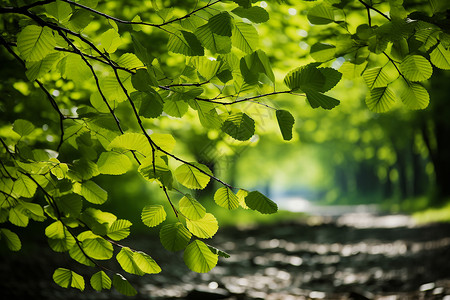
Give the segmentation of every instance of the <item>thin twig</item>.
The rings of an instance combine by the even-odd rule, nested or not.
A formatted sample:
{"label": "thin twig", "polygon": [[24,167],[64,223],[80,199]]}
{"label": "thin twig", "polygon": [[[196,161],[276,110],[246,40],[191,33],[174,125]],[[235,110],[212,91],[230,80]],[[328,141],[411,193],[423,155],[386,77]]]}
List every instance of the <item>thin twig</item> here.
{"label": "thin twig", "polygon": [[370,9],[375,11],[388,20],[391,21],[391,18],[376,8],[368,4],[361,0],[357,0],[367,8],[365,9]]}

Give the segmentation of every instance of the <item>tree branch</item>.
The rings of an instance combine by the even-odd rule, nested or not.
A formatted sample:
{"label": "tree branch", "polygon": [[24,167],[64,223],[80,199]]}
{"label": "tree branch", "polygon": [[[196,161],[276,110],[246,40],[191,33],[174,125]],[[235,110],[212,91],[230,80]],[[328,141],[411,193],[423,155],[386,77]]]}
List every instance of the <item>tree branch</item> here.
{"label": "tree branch", "polygon": [[[367,8],[365,9],[369,9],[373,10],[378,13],[385,18],[390,21],[391,21],[391,18],[376,8],[368,4],[361,0],[357,0]],[[369,22],[370,20],[370,14],[369,16]]]}

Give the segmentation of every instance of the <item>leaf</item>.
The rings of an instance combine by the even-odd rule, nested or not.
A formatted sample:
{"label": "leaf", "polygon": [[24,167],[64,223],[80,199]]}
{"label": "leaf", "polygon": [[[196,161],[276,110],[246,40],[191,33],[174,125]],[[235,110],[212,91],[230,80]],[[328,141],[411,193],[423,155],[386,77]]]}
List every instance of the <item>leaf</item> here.
{"label": "leaf", "polygon": [[2,238],[4,239],[7,246],[11,251],[18,251],[21,249],[22,245],[20,239],[17,234],[8,229],[4,228],[0,228],[0,238]]}
{"label": "leaf", "polygon": [[324,4],[320,4],[310,9],[307,14],[307,17],[310,23],[316,25],[323,25],[328,24],[334,22],[334,12],[332,7],[328,5]]}
{"label": "leaf", "polygon": [[60,239],[53,239],[49,238],[48,242],[53,251],[58,252],[65,252],[70,250],[74,246],[76,242],[74,238],[67,229],[68,228],[64,228],[64,237]]}
{"label": "leaf", "polygon": [[293,91],[302,91],[305,89],[316,90],[321,92],[325,84],[326,80],[325,76],[317,68],[317,63],[313,63],[295,69],[291,71],[285,76],[284,83]]}
{"label": "leaf", "polygon": [[158,86],[158,83],[156,79],[154,74],[145,69],[138,69],[135,74],[132,75],[131,79],[133,87],[139,91],[145,92],[156,93],[158,93],[157,92],[153,90],[152,86]]}
{"label": "leaf", "polygon": [[386,112],[394,105],[396,98],[394,91],[388,86],[387,87],[377,88],[372,89],[369,94],[366,98],[366,103],[369,109],[374,112],[379,113]]}
{"label": "leaf", "polygon": [[41,222],[45,220],[47,218],[45,218],[43,209],[39,204],[35,203],[25,202],[25,201],[20,204],[20,208],[25,215],[35,221],[39,221]]}
{"label": "leaf", "polygon": [[74,246],[70,248],[69,253],[70,257],[74,260],[81,264],[92,267],[95,267],[95,264],[88,258],[86,256],[78,244],[75,244]]}
{"label": "leaf", "polygon": [[144,134],[139,133],[135,133],[127,132],[117,137],[113,140],[111,142],[107,148],[107,150],[116,150],[122,152],[126,152],[131,150],[140,152],[144,155],[150,155],[152,151],[148,141]]}
{"label": "leaf", "polygon": [[154,56],[140,43],[138,39],[136,39],[134,35],[131,35],[133,44],[135,51],[136,56],[138,57],[140,61],[141,61],[147,66],[151,66],[152,63],[154,59]]}
{"label": "leaf", "polygon": [[60,268],[56,269],[53,275],[53,279],[55,283],[64,288],[68,288],[69,286],[80,290],[83,291],[85,287],[85,283],[83,277],[75,272],[68,269],[63,268]]}
{"label": "leaf", "polygon": [[37,184],[30,178],[25,175],[20,175],[14,183],[13,189],[13,193],[14,193],[23,197],[27,198],[31,198],[33,197],[35,193],[37,188]]}
{"label": "leaf", "polygon": [[410,55],[403,60],[400,65],[400,70],[407,79],[411,81],[423,81],[429,79],[431,76],[433,71],[432,67],[430,63],[427,59],[422,56],[418,55]]}
{"label": "leaf", "polygon": [[18,119],[14,121],[13,127],[13,131],[14,131],[20,135],[21,137],[26,136],[30,134],[34,131],[35,127],[30,121],[25,120],[21,119]]}
{"label": "leaf", "polygon": [[308,101],[312,108],[323,107],[321,108],[327,109],[331,109],[338,105],[339,105],[340,101],[336,99],[329,96],[323,94],[314,90],[305,90],[305,93]]}
{"label": "leaf", "polygon": [[207,81],[211,80],[212,78],[216,76],[217,71],[218,71],[220,66],[220,62],[216,60],[211,60],[206,57],[202,56],[203,57],[195,57],[190,60],[190,61],[195,67],[198,73]]}
{"label": "leaf", "polygon": [[95,183],[96,182],[90,181],[86,181],[82,183],[81,182],[80,190],[76,192],[82,196],[88,201],[94,204],[102,204],[107,201],[108,196],[107,192]]}
{"label": "leaf", "polygon": [[209,184],[210,178],[213,174],[208,167],[202,164],[195,162],[191,162],[188,164],[183,164],[175,170],[175,176],[180,183],[186,187],[192,189],[203,189]]}
{"label": "leaf", "polygon": [[236,195],[238,198],[240,206],[245,209],[249,209],[245,202],[245,198],[248,194],[248,191],[241,189],[236,193]]}
{"label": "leaf", "polygon": [[210,49],[213,54],[218,53],[223,53],[221,54],[230,53],[232,44],[231,38],[227,36],[223,36],[213,33],[208,23],[204,25],[199,27],[194,32],[197,37],[201,43],[204,48]]}
{"label": "leaf", "polygon": [[128,157],[124,154],[113,152],[103,152],[100,156],[97,162],[100,174],[118,175],[126,173],[131,168],[132,164]]}
{"label": "leaf", "polygon": [[100,271],[91,276],[90,283],[94,290],[95,290],[99,292],[105,289],[107,290],[111,288],[112,282],[108,275],[103,271]]}
{"label": "leaf", "polygon": [[204,217],[206,213],[206,209],[195,199],[194,199],[191,195],[187,194],[179,200],[179,209],[182,214],[188,219],[193,220],[198,220]]}
{"label": "leaf", "polygon": [[105,260],[110,259],[113,255],[113,247],[111,243],[100,236],[96,235],[90,231],[84,231],[77,236],[78,240],[82,242],[82,247],[85,253],[89,256],[94,259],[101,260]]}
{"label": "leaf", "polygon": [[363,74],[363,77],[369,89],[377,88],[382,87],[386,87],[390,83],[394,81],[399,75],[394,65],[390,62],[382,67],[378,67],[366,70]]}
{"label": "leaf", "polygon": [[201,219],[196,220],[192,220],[186,219],[186,224],[189,231],[196,236],[200,238],[210,238],[215,235],[219,227],[216,219],[212,214],[208,213],[206,213],[204,217]]}
{"label": "leaf", "polygon": [[20,227],[27,227],[29,220],[29,218],[24,214],[22,212],[18,207],[13,207],[15,208],[11,208],[9,212],[9,221],[13,224]]}
{"label": "leaf", "polygon": [[164,112],[173,117],[180,118],[188,111],[189,107],[188,103],[184,101],[179,101],[165,100],[163,108]]}
{"label": "leaf", "polygon": [[237,196],[232,192],[232,190],[227,187],[221,187],[215,192],[214,196],[214,200],[216,204],[220,206],[228,209],[231,210],[235,209],[239,207],[239,200]]}
{"label": "leaf", "polygon": [[54,51],[56,43],[51,29],[47,27],[42,27],[34,25],[28,25],[18,34],[17,39],[17,46],[22,58],[27,62],[34,61],[38,61],[46,57],[49,53]]}
{"label": "leaf", "polygon": [[208,25],[213,33],[214,33],[221,36],[226,36],[231,37],[232,33],[232,22],[231,17],[228,12],[224,11],[217,14],[209,18],[208,23]]}
{"label": "leaf", "polygon": [[402,101],[408,108],[413,110],[424,109],[428,106],[430,97],[426,89],[421,85],[417,83],[406,82],[402,79],[402,83],[403,83],[399,89],[399,96]]}
{"label": "leaf", "polygon": [[55,239],[64,239],[65,237],[64,225],[60,220],[54,222],[45,228],[45,234],[48,238]]}
{"label": "leaf", "polygon": [[188,244],[191,238],[192,234],[184,227],[182,223],[178,222],[177,223],[169,224],[163,226],[160,231],[160,239],[161,243],[167,250],[172,251],[178,251],[184,249]]}
{"label": "leaf", "polygon": [[95,233],[101,235],[106,235],[108,229],[111,225],[117,218],[116,216],[111,213],[100,211],[102,210],[92,208],[88,208],[81,214],[80,219]]}
{"label": "leaf", "polygon": [[105,32],[99,37],[100,42],[99,45],[99,49],[101,49],[108,53],[114,53],[117,49],[123,43],[119,34],[116,30],[112,29],[110,29]]}
{"label": "leaf", "polygon": [[82,199],[79,195],[75,194],[67,194],[69,195],[64,195],[59,198],[55,198],[55,200],[56,204],[61,212],[67,216],[76,218],[80,215],[82,208]]}
{"label": "leaf", "polygon": [[143,64],[135,54],[131,53],[125,53],[119,57],[116,62],[119,66],[129,69],[136,69],[144,66]]}
{"label": "leaf", "polygon": [[232,10],[231,12],[238,16],[242,18],[245,18],[249,20],[254,23],[261,23],[265,22],[269,20],[269,15],[267,11],[263,8],[258,6],[254,6],[248,8],[238,7]]}
{"label": "leaf", "polygon": [[241,141],[245,141],[249,139],[254,135],[255,131],[255,124],[254,120],[244,113],[239,113],[230,115],[224,122],[222,126],[222,131],[226,133],[235,139]]}
{"label": "leaf", "polygon": [[145,274],[139,267],[133,258],[133,252],[127,247],[122,247],[121,251],[117,254],[116,258],[120,265],[121,265],[122,269],[131,274],[139,275],[141,276]]}
{"label": "leaf", "polygon": [[310,53],[311,57],[316,61],[321,62],[325,62],[330,60],[334,58],[336,53],[336,46],[319,42],[311,46]]}
{"label": "leaf", "polygon": [[276,110],[276,116],[280,130],[282,134],[284,140],[291,140],[292,138],[292,132],[293,126],[295,122],[294,118],[291,113],[285,110]]}
{"label": "leaf", "polygon": [[233,28],[232,39],[232,44],[241,50],[246,53],[251,53],[257,50],[259,38],[258,39],[258,34],[256,30],[253,25],[241,22],[237,22]]}
{"label": "leaf", "polygon": [[149,274],[156,274],[161,272],[161,268],[159,266],[150,256],[143,252],[137,251],[138,252],[134,252],[133,258],[136,263],[143,272]]}
{"label": "leaf", "polygon": [[170,169],[167,165],[165,160],[160,157],[147,157],[142,163],[138,169],[139,173],[147,180],[151,182],[157,180],[163,185],[170,189],[172,188],[173,178],[172,173]]}
{"label": "leaf", "polygon": [[67,3],[63,1],[57,0],[58,1],[44,5],[46,12],[48,13],[60,21],[64,20],[68,18],[72,12],[72,8],[71,8],[70,4]]}
{"label": "leaf", "polygon": [[68,177],[76,181],[82,181],[91,179],[91,178],[96,176],[99,174],[97,165],[91,161],[85,158],[81,158],[81,159],[74,161],[70,166],[68,172]]}
{"label": "leaf", "polygon": [[137,293],[136,289],[121,275],[121,274],[117,273],[113,276],[112,286],[113,285],[117,291],[124,295],[129,296],[135,296]]}
{"label": "leaf", "polygon": [[195,272],[200,273],[204,273],[208,272],[213,269],[216,265],[218,261],[218,255],[212,253],[206,244],[199,240],[195,240],[187,246],[183,256],[184,261],[188,268]]}
{"label": "leaf", "polygon": [[245,202],[248,207],[253,210],[257,210],[259,212],[263,214],[271,214],[276,213],[278,209],[277,204],[268,198],[264,195],[257,191],[253,191],[248,193],[248,194],[245,198]]}
{"label": "leaf", "polygon": [[249,84],[256,84],[265,80],[261,79],[261,75],[265,75],[273,83],[276,81],[268,57],[262,50],[258,50],[245,56],[240,60],[240,70],[245,82]]}
{"label": "leaf", "polygon": [[148,205],[143,208],[141,215],[142,222],[147,226],[152,227],[154,227],[162,223],[166,218],[166,213],[163,206],[161,205]]}
{"label": "leaf", "polygon": [[325,82],[324,84],[319,91],[321,92],[325,92],[330,90],[338,84],[342,77],[342,73],[332,68],[327,67],[325,68],[318,68],[319,72],[325,77]]}
{"label": "leaf", "polygon": [[167,47],[170,52],[182,54],[188,56],[204,56],[204,49],[199,41],[193,33],[181,30],[170,35]]}
{"label": "leaf", "polygon": [[127,237],[130,233],[130,228],[132,224],[129,220],[120,219],[113,222],[108,230],[107,236],[113,240],[118,241],[123,239]]}
{"label": "leaf", "polygon": [[450,70],[450,50],[445,48],[442,44],[443,43],[439,43],[437,47],[430,53],[430,59],[433,64],[437,67],[441,69],[448,70]]}
{"label": "leaf", "polygon": [[27,68],[26,74],[27,78],[31,81],[33,81],[36,79],[41,77],[51,70],[55,64],[55,63],[59,61],[61,57],[60,53],[52,53],[48,55],[42,60],[38,61],[29,62],[26,64]]}

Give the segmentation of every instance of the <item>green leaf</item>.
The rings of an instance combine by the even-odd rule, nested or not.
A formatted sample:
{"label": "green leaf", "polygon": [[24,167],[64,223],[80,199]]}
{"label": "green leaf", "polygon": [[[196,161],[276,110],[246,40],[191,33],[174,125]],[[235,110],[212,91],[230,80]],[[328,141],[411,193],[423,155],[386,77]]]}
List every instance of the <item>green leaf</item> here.
{"label": "green leaf", "polygon": [[305,93],[308,101],[312,108],[323,107],[321,108],[327,109],[331,109],[338,105],[339,105],[340,101],[336,99],[329,96],[323,94],[314,90],[305,90]]}
{"label": "green leaf", "polygon": [[90,231],[84,231],[77,236],[78,240],[82,242],[82,247],[85,253],[89,256],[94,259],[101,260],[105,260],[110,259],[113,255],[113,247],[111,243],[100,236],[96,235]]}
{"label": "green leaf", "polygon": [[42,27],[34,25],[28,25],[18,34],[17,39],[17,46],[22,58],[27,62],[32,61],[38,61],[46,57],[49,53],[54,51],[56,43],[51,29],[47,27]]}
{"label": "green leaf", "polygon": [[20,208],[25,215],[35,221],[39,221],[41,222],[45,220],[44,212],[42,207],[39,204],[35,203],[25,202],[25,201],[21,203],[20,204]]}
{"label": "green leaf", "polygon": [[132,164],[129,158],[125,155],[120,153],[112,152],[102,152],[97,162],[98,168],[100,173],[103,174],[116,175],[120,175],[125,173],[131,169]]}
{"label": "green leaf", "polygon": [[68,269],[63,268],[60,268],[56,269],[53,275],[53,279],[55,283],[64,288],[68,288],[69,286],[80,290],[83,291],[85,287],[85,283],[83,277],[80,275]]}
{"label": "green leaf", "polygon": [[15,208],[11,208],[9,212],[9,221],[13,224],[20,227],[27,227],[29,220],[29,219],[26,215],[22,213],[22,210],[18,207],[13,207]]}
{"label": "green leaf", "polygon": [[177,223],[169,224],[163,226],[160,231],[160,239],[161,243],[167,250],[172,251],[178,251],[184,249],[188,244],[191,238],[192,234],[186,229],[182,223],[178,222]]}
{"label": "green leaf", "polygon": [[123,239],[127,237],[130,233],[130,228],[132,224],[129,220],[120,219],[115,221],[111,224],[111,225],[108,230],[107,236],[113,240],[118,241]]}
{"label": "green leaf", "polygon": [[265,22],[269,20],[269,15],[265,9],[261,7],[257,6],[255,6],[248,8],[238,7],[232,10],[231,12],[238,16],[242,18],[245,18],[249,20],[254,23],[261,23]]}
{"label": "green leaf", "polygon": [[138,169],[139,173],[147,180],[151,182],[158,180],[162,184],[170,189],[172,188],[173,178],[172,173],[170,169],[167,165],[165,160],[160,157],[147,157],[142,163]]}
{"label": "green leaf", "polygon": [[316,61],[321,62],[325,62],[330,60],[334,58],[336,53],[336,46],[319,42],[311,46],[310,54],[312,58]]}
{"label": "green leaf", "polygon": [[231,38],[227,36],[223,36],[213,33],[208,23],[196,29],[194,33],[202,44],[202,46],[210,50],[213,54],[218,53],[223,53],[221,54],[230,53],[232,44],[231,42]]}
{"label": "green leaf", "polygon": [[30,134],[34,131],[35,127],[30,121],[25,120],[21,119],[17,119],[16,121],[15,119],[13,126],[13,130],[21,136],[26,136]]}
{"label": "green leaf", "polygon": [[200,238],[209,238],[213,237],[216,233],[219,227],[216,219],[212,214],[208,213],[206,213],[203,218],[196,220],[192,220],[186,219],[186,224],[189,231],[196,236]]}
{"label": "green leaf", "polygon": [[163,206],[161,205],[148,205],[143,208],[141,215],[142,222],[147,226],[152,227],[154,227],[162,223],[166,218],[166,213]]}
{"label": "green leaf", "polygon": [[139,267],[133,258],[133,253],[130,248],[126,247],[122,247],[121,251],[117,254],[116,258],[120,265],[121,265],[122,269],[131,274],[139,275],[141,276],[145,274]]}
{"label": "green leaf", "polygon": [[410,55],[403,60],[400,65],[400,70],[407,79],[411,81],[423,81],[429,79],[431,76],[433,71],[432,67],[430,63],[427,59],[422,56],[418,55]]}
{"label": "green leaf", "polygon": [[184,261],[188,268],[195,272],[200,273],[204,273],[208,272],[213,269],[216,265],[218,261],[218,255],[212,253],[206,244],[199,240],[195,240],[187,246],[183,256]]}
{"label": "green leaf", "polygon": [[61,21],[66,19],[71,15],[72,11],[71,5],[67,3],[59,0],[58,0],[57,1],[44,5],[46,12],[54,17],[58,20]]}
{"label": "green leaf", "polygon": [[65,237],[64,225],[60,220],[54,222],[45,228],[45,234],[48,238],[55,239],[64,239]]}
{"label": "green leaf", "polygon": [[398,91],[399,96],[402,101],[408,108],[413,110],[424,109],[428,106],[430,97],[427,91],[423,86],[418,83],[404,82],[406,81],[402,80],[402,84]]}
{"label": "green leaf", "polygon": [[106,235],[108,229],[117,218],[116,216],[110,213],[101,211],[102,210],[92,208],[88,208],[81,214],[80,219],[95,233],[101,235]]}
{"label": "green leaf", "polygon": [[261,74],[265,75],[273,84],[275,81],[275,79],[273,71],[268,58],[266,54],[261,50],[257,50],[251,54],[244,56],[240,61],[240,70],[245,82],[249,84],[256,84],[265,81],[260,78]]}
{"label": "green leaf", "polygon": [[112,29],[110,29],[105,32],[99,37],[100,42],[98,47],[108,53],[114,53],[117,49],[123,43],[121,38],[119,34],[116,30]]}
{"label": "green leaf", "polygon": [[179,31],[171,34],[169,38],[168,44],[167,46],[169,51],[176,53],[182,54],[188,56],[204,56],[204,49],[199,41],[193,33],[185,31]]}
{"label": "green leaf", "polygon": [[253,191],[248,193],[248,194],[245,198],[245,202],[248,207],[253,210],[255,210],[263,214],[271,214],[276,213],[278,209],[277,204],[258,191]]}
{"label": "green leaf", "polygon": [[121,275],[121,274],[117,273],[113,276],[112,286],[113,285],[117,291],[124,295],[129,296],[135,296],[137,293],[136,289]]}
{"label": "green leaf", "polygon": [[48,242],[53,251],[58,252],[64,252],[68,251],[74,246],[76,242],[74,238],[70,233],[67,228],[64,228],[64,237],[60,239],[55,239],[49,238]]}
{"label": "green leaf", "polygon": [[154,57],[139,41],[135,36],[131,35],[133,44],[135,51],[136,56],[138,57],[140,61],[141,61],[147,66],[151,66],[152,63],[154,59]]}
{"label": "green leaf", "polygon": [[390,62],[382,67],[378,67],[370,69],[368,69],[363,73],[363,77],[367,85],[370,89],[385,87],[390,83],[397,79],[399,75],[394,65]]}
{"label": "green leaf", "polygon": [[67,216],[76,218],[80,215],[82,208],[82,199],[79,195],[75,194],[67,194],[69,195],[64,195],[59,198],[55,198],[55,200],[56,204],[61,212]]}
{"label": "green leaf", "polygon": [[88,258],[86,256],[78,244],[75,244],[74,246],[70,248],[69,253],[70,257],[74,260],[81,264],[92,267],[95,267],[95,264]]}
{"label": "green leaf", "polygon": [[8,248],[12,251],[19,251],[21,248],[21,243],[20,239],[17,234],[8,229],[4,228],[0,228],[0,238],[3,238]]}
{"label": "green leaf", "polygon": [[206,209],[195,199],[194,199],[191,195],[187,194],[179,200],[179,209],[182,214],[188,219],[193,220],[198,220],[204,217],[206,213]]}
{"label": "green leaf", "polygon": [[284,83],[293,91],[303,91],[306,89],[320,91],[322,91],[325,85],[326,81],[325,75],[321,72],[317,68],[318,63],[313,63],[295,69],[291,71],[285,76]]}
{"label": "green leaf", "polygon": [[320,4],[308,10],[307,17],[309,21],[309,22],[315,25],[323,25],[328,24],[334,22],[335,18],[334,17],[334,12],[332,7],[328,5],[324,4]]}
{"label": "green leaf", "polygon": [[119,57],[116,62],[119,66],[129,69],[137,69],[145,66],[143,64],[136,55],[132,53],[125,53]]}
{"label": "green leaf", "polygon": [[180,183],[186,187],[192,189],[204,189],[210,181],[210,177],[213,175],[209,168],[202,164],[195,162],[191,162],[188,164],[183,164],[175,170],[175,176]]}
{"label": "green leaf", "polygon": [[27,62],[26,64],[27,68],[26,75],[29,80],[32,81],[43,76],[44,75],[53,68],[54,65],[59,61],[61,57],[60,53],[52,53],[48,55],[42,60],[38,61]]}
{"label": "green leaf", "polygon": [[103,271],[100,271],[91,276],[90,283],[94,290],[98,291],[99,292],[103,290],[104,289],[109,290],[111,287],[112,282],[108,275]]}
{"label": "green leaf", "polygon": [[241,50],[246,53],[251,53],[257,50],[259,40],[258,33],[252,24],[249,24],[241,22],[237,22],[233,28],[232,39],[232,44]]}
{"label": "green leaf", "polygon": [[138,69],[135,74],[132,75],[131,79],[133,87],[139,91],[146,92],[156,93],[157,92],[153,90],[152,86],[158,86],[158,82],[156,79],[154,74],[145,69]]}
{"label": "green leaf", "polygon": [[165,100],[163,108],[164,112],[173,117],[180,118],[186,114],[189,108],[189,106],[187,102],[183,101],[179,101]]}
{"label": "green leaf", "polygon": [[139,251],[135,252],[134,251],[133,258],[134,260],[139,267],[144,273],[151,274],[156,274],[161,272],[161,268],[159,266],[150,256],[143,252]]}
{"label": "green leaf", "polygon": [[216,60],[211,60],[206,57],[202,56],[203,57],[195,57],[190,60],[190,61],[195,67],[198,73],[203,77],[205,81],[209,81],[210,80],[214,77],[219,69],[220,65],[220,62]]}
{"label": "green leaf", "polygon": [[292,138],[292,131],[295,120],[291,113],[285,110],[276,110],[276,116],[280,130],[282,134],[284,140],[291,140]]}
{"label": "green leaf", "polygon": [[240,206],[245,209],[249,209],[245,202],[245,198],[248,194],[248,191],[241,189],[236,193],[236,195],[238,198]]}
{"label": "green leaf", "polygon": [[208,19],[208,25],[213,33],[214,33],[221,36],[226,36],[231,37],[232,33],[232,21],[231,17],[228,12],[224,11],[217,14]]}
{"label": "green leaf", "polygon": [[255,124],[254,120],[244,113],[240,112],[235,114],[230,115],[224,122],[222,126],[222,131],[226,133],[232,137],[237,140],[244,141],[248,140],[254,135],[255,131]]}
{"label": "green leaf", "polygon": [[86,181],[80,184],[80,189],[76,188],[75,191],[77,193],[84,197],[86,200],[94,204],[102,204],[107,201],[107,199],[108,195],[106,191],[96,184],[95,182],[91,181]]}
{"label": "green leaf", "polygon": [[230,255],[224,251],[207,244],[208,248],[210,249],[212,253],[217,255],[221,257],[228,258],[230,257]]}
{"label": "green leaf", "polygon": [[96,164],[89,160],[85,158],[81,158],[81,159],[75,161],[70,165],[68,173],[68,177],[71,179],[78,181],[82,181],[87,180],[98,175],[99,174],[98,167]]}
{"label": "green leaf", "polygon": [[239,207],[239,200],[237,196],[232,192],[232,190],[227,187],[221,187],[215,192],[214,196],[214,200],[216,204],[220,206],[228,209],[231,210],[235,209]]}
{"label": "green leaf", "polygon": [[147,139],[144,134],[138,133],[133,133],[129,132],[121,135],[117,137],[113,140],[111,142],[107,148],[107,150],[116,150],[122,152],[126,152],[131,150],[136,151],[145,155],[151,155],[152,150]]}
{"label": "green leaf", "polygon": [[31,198],[33,197],[35,193],[37,188],[37,184],[30,178],[25,175],[21,174],[14,183],[13,189],[13,193],[17,195],[19,195],[26,198]]}
{"label": "green leaf", "polygon": [[439,43],[437,47],[430,53],[430,59],[433,64],[437,67],[441,69],[448,70],[450,70],[450,50],[445,48],[442,44],[443,43]]}
{"label": "green leaf", "polygon": [[379,113],[386,112],[394,105],[396,98],[395,92],[388,85],[387,87],[375,88],[371,90],[369,95],[366,98],[366,103],[369,109],[374,112]]}
{"label": "green leaf", "polygon": [[342,77],[342,73],[332,68],[327,67],[325,68],[318,68],[319,72],[325,77],[325,82],[321,89],[318,91],[323,92],[324,92],[328,91],[334,87],[338,84]]}

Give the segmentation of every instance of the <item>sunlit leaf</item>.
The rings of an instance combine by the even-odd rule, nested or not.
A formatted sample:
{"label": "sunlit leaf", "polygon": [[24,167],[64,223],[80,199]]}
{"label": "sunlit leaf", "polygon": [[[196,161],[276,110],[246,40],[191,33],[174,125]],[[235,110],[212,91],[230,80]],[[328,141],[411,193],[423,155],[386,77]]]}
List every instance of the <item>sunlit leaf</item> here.
{"label": "sunlit leaf", "polygon": [[214,196],[214,200],[216,204],[220,206],[228,209],[231,210],[235,209],[239,207],[239,202],[238,197],[234,194],[232,190],[227,187],[221,187],[215,192]]}
{"label": "sunlit leaf", "polygon": [[192,189],[204,189],[207,185],[209,183],[210,179],[213,174],[212,173],[207,166],[196,162],[191,162],[188,164],[183,164],[175,170],[175,176],[180,183],[186,187]]}
{"label": "sunlit leaf", "polygon": [[186,195],[180,199],[179,204],[179,209],[182,214],[187,218],[191,220],[198,220],[204,217],[206,213],[206,209],[195,199],[190,195],[188,194]]}
{"label": "sunlit leaf", "polygon": [[382,87],[386,87],[390,83],[394,81],[399,76],[398,72],[393,64],[389,62],[382,67],[378,67],[369,69],[363,72],[363,78],[370,89]]}
{"label": "sunlit leaf", "polygon": [[441,42],[430,54],[430,58],[432,63],[437,67],[441,69],[448,70],[450,70],[450,49],[446,49]]}
{"label": "sunlit leaf", "polygon": [[106,191],[94,182],[92,181],[86,181],[80,184],[80,190],[76,189],[76,192],[82,196],[88,201],[94,204],[102,204],[107,201],[108,195]]}
{"label": "sunlit leaf", "polygon": [[200,238],[210,238],[215,235],[219,227],[218,224],[217,220],[212,214],[208,213],[206,213],[203,218],[195,220],[191,220],[187,219],[186,222],[187,227],[190,232],[196,236]]}
{"label": "sunlit leaf", "polygon": [[158,225],[163,222],[166,218],[166,213],[163,206],[161,205],[148,205],[143,208],[141,215],[142,222],[146,225],[150,227],[154,227]]}
{"label": "sunlit leaf", "polygon": [[167,47],[171,52],[176,53],[182,54],[188,56],[200,56],[204,55],[204,49],[199,41],[193,33],[185,31],[180,31],[174,33],[170,35]]}
{"label": "sunlit leaf", "polygon": [[70,4],[67,3],[63,1],[58,0],[54,2],[44,5],[46,12],[48,13],[60,21],[64,20],[69,17],[72,12],[72,8],[71,8]]}
{"label": "sunlit leaf", "polygon": [[208,19],[208,25],[213,33],[217,34],[221,36],[226,36],[230,37],[232,34],[232,26],[231,17],[228,12],[221,12],[217,14]]}
{"label": "sunlit leaf", "polygon": [[328,61],[334,58],[335,56],[336,50],[336,46],[319,42],[311,46],[310,54],[313,59],[317,61],[322,62]]}
{"label": "sunlit leaf", "polygon": [[116,258],[120,265],[121,265],[122,269],[129,273],[137,275],[143,275],[145,274],[139,267],[133,258],[133,252],[130,248],[126,247],[122,247],[122,248],[118,254],[117,254]]}
{"label": "sunlit leaf", "polygon": [[143,252],[139,251],[135,252],[134,251],[133,258],[134,260],[139,267],[144,273],[151,274],[156,274],[161,272],[161,269],[157,263],[147,254]]}
{"label": "sunlit leaf", "polygon": [[99,172],[103,174],[118,175],[126,173],[130,169],[132,165],[130,159],[125,155],[120,153],[112,152],[103,152],[100,156],[97,162],[98,168],[99,168]]}
{"label": "sunlit leaf", "polygon": [[176,223],[168,224],[163,226],[160,231],[160,239],[161,243],[167,250],[172,251],[178,251],[184,249],[188,244],[191,238],[192,234],[186,229],[182,223],[178,222]]}
{"label": "sunlit leaf", "polygon": [[224,251],[207,244],[208,248],[210,249],[212,253],[217,255],[221,257],[228,258],[230,257],[230,255]]}
{"label": "sunlit leaf", "polygon": [[100,36],[99,41],[100,39],[99,47],[105,51],[109,53],[114,53],[121,44],[123,43],[121,38],[119,34],[116,30],[112,29],[109,29]]}
{"label": "sunlit leaf", "polygon": [[64,288],[72,287],[80,290],[83,291],[85,287],[85,283],[83,277],[75,272],[68,269],[63,268],[59,268],[57,269],[56,269],[53,275],[53,279],[55,283]]}
{"label": "sunlit leaf", "polygon": [[251,53],[258,49],[258,45],[259,39],[258,34],[256,30],[253,25],[241,22],[236,22],[233,29],[232,40],[233,46],[234,46],[247,53]]}
{"label": "sunlit leaf", "polygon": [[111,225],[108,230],[107,236],[113,240],[118,241],[123,239],[127,237],[130,233],[130,228],[132,224],[129,220],[120,219],[115,221],[111,224]]}
{"label": "sunlit leaf", "polygon": [[52,30],[48,27],[42,27],[34,25],[28,25],[20,32],[17,38],[17,46],[20,53],[23,59],[27,61],[38,61],[44,58],[48,54],[53,51],[53,49],[56,44],[53,34]]}
{"label": "sunlit leaf", "polygon": [[117,273],[113,276],[112,284],[117,291],[124,295],[129,296],[135,296],[137,293],[136,289],[128,282],[126,278],[124,278],[121,274]]}
{"label": "sunlit leaf", "polygon": [[188,268],[195,272],[200,273],[204,273],[208,272],[215,267],[218,261],[218,255],[212,253],[206,244],[199,240],[195,240],[187,246],[185,250],[183,255],[184,261]]}
{"label": "sunlit leaf", "polygon": [[328,24],[334,22],[334,12],[332,7],[326,4],[320,4],[310,9],[307,14],[307,17],[310,22],[315,25],[321,25]]}
{"label": "sunlit leaf", "polygon": [[380,113],[388,111],[394,104],[396,99],[396,96],[393,90],[388,86],[387,87],[377,88],[372,89],[369,94],[366,98],[366,104],[370,110],[375,112]]}
{"label": "sunlit leaf", "polygon": [[229,36],[223,36],[213,33],[210,26],[207,24],[196,29],[194,33],[202,44],[202,46],[208,49],[213,53],[230,53],[232,44],[231,39]]}
{"label": "sunlit leaf", "polygon": [[418,55],[410,55],[403,60],[400,65],[400,69],[402,73],[408,80],[413,81],[422,81],[426,80],[431,77],[433,71],[432,67],[430,63],[427,59],[422,56]]}
{"label": "sunlit leaf", "polygon": [[21,119],[17,119],[16,121],[15,119],[13,126],[13,130],[21,136],[26,136],[30,134],[34,131],[35,127],[30,121],[25,120]]}
{"label": "sunlit leaf", "polygon": [[248,193],[248,194],[245,198],[245,202],[247,206],[251,209],[256,210],[261,213],[264,214],[271,214],[276,213],[278,209],[277,204],[258,191],[253,191]]}
{"label": "sunlit leaf", "polygon": [[245,209],[249,209],[245,202],[245,198],[248,194],[248,191],[241,189],[236,193],[236,195],[238,198],[240,206]]}
{"label": "sunlit leaf", "polygon": [[0,228],[0,239],[4,240],[8,248],[12,251],[18,251],[21,249],[22,245],[20,239],[17,234],[8,229],[4,228]]}
{"label": "sunlit leaf", "polygon": [[94,234],[90,231],[84,231],[77,236],[78,240],[82,242],[82,247],[85,253],[89,256],[94,259],[103,260],[110,259],[113,255],[113,247],[111,243],[100,236]]}
{"label": "sunlit leaf", "polygon": [[246,18],[254,23],[261,23],[265,22],[269,20],[269,15],[265,9],[261,7],[257,6],[253,6],[248,8],[238,7],[232,10],[231,12],[238,16],[242,18]]}
{"label": "sunlit leaf", "polygon": [[402,101],[408,108],[413,110],[424,109],[428,106],[430,97],[426,89],[422,85],[418,83],[408,82],[402,80],[402,84],[400,88],[398,93]]}
{"label": "sunlit leaf", "polygon": [[109,289],[111,288],[112,282],[108,275],[103,271],[100,271],[91,276],[90,283],[93,289],[100,292],[101,291],[104,289],[108,290]]}

